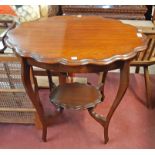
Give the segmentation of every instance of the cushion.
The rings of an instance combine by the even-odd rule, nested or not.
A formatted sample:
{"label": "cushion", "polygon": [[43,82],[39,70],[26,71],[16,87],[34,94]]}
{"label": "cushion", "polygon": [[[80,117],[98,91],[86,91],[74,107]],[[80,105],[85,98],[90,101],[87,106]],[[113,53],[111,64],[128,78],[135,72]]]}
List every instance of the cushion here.
{"label": "cushion", "polygon": [[12,6],[6,5],[0,5],[0,14],[7,15],[9,15],[16,16],[16,15],[15,11],[10,7]]}
{"label": "cushion", "polygon": [[12,7],[13,9],[16,13],[19,18],[20,22],[25,22],[32,21],[36,20],[40,18],[40,13],[39,6],[37,5],[13,5]]}
{"label": "cushion", "polygon": [[[15,12],[10,5],[0,5],[0,21],[4,21],[4,22],[7,21],[14,21],[18,22],[18,18]],[[1,26],[1,22],[0,23]]]}

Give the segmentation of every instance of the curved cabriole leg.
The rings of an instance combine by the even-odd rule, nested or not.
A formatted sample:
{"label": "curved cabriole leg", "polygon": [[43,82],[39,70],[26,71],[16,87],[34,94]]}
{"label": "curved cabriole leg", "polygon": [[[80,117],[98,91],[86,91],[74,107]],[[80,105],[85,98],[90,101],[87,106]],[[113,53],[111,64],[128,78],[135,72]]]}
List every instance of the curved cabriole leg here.
{"label": "curved cabriole leg", "polygon": [[88,110],[90,115],[99,123],[104,127],[104,134],[105,144],[107,143],[109,139],[108,134],[108,129],[110,121],[115,111],[123,97],[127,89],[129,82],[129,62],[127,61],[128,62],[123,62],[120,69],[120,79],[119,88],[117,94],[113,103],[112,106],[111,106],[109,111],[107,117],[103,117],[102,115],[97,114],[94,110],[94,108],[89,108]]}
{"label": "curved cabriole leg", "polygon": [[118,106],[124,95],[128,87],[129,81],[129,70],[130,64],[127,60],[127,62],[123,62],[120,69],[120,75],[119,88],[117,94],[111,107],[107,116],[107,121],[110,122],[110,120],[113,115],[113,114]]}
{"label": "curved cabriole leg", "polygon": [[105,128],[107,131],[105,132],[108,132],[108,128],[109,126],[110,121],[116,109],[120,103],[128,87],[129,81],[129,72],[130,62],[128,61],[124,62],[123,61],[120,69],[120,78],[118,91],[113,103],[110,109],[106,118],[106,128]]}
{"label": "curved cabriole leg", "polygon": [[104,141],[105,145],[107,143],[109,139],[108,134],[108,128],[106,126],[106,118],[105,117],[101,115],[96,113],[94,110],[94,108],[88,108],[88,111],[91,116],[99,123],[104,127],[104,135],[105,143]]}
{"label": "curved cabriole leg", "polygon": [[46,119],[45,121],[43,106],[42,108],[41,102],[39,98],[39,94],[38,96],[37,94],[33,88],[32,85],[30,74],[31,66],[27,63],[26,59],[22,58],[21,63],[22,68],[21,71],[22,80],[26,91],[35,108],[40,120],[42,127],[42,139],[45,143],[47,135],[47,128]]}

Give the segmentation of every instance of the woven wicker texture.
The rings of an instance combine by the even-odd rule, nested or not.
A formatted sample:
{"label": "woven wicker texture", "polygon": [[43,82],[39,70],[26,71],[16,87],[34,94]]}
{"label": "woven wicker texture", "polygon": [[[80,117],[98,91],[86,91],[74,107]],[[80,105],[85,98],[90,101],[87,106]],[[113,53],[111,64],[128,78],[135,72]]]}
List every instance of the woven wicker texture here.
{"label": "woven wicker texture", "polygon": [[30,100],[27,95],[24,89],[21,79],[21,67],[19,63],[17,62],[0,62],[0,122],[15,123],[34,123],[34,118],[35,110],[32,105]]}
{"label": "woven wicker texture", "polygon": [[20,72],[21,74],[20,68],[20,64],[16,62],[7,63],[5,62],[1,62],[0,65],[0,89],[2,88],[6,88],[4,89],[9,88],[7,89],[14,88],[23,88],[22,81],[21,82],[21,77]]}

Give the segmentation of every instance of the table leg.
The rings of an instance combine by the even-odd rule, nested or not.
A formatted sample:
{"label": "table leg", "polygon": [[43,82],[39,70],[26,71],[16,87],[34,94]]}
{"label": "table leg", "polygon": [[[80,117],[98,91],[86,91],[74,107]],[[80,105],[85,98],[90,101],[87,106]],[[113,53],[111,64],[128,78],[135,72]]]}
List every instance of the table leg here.
{"label": "table leg", "polygon": [[[57,86],[53,83],[52,78],[51,72],[48,70],[46,70],[48,78],[49,86],[51,94],[52,92],[56,87]],[[59,76],[59,85],[61,85],[67,83],[67,73],[61,73]],[[55,107],[57,112],[62,113],[64,109],[61,107],[57,106],[53,104]]]}
{"label": "table leg", "polygon": [[52,90],[56,88],[56,86],[52,79],[52,75],[50,71],[48,70],[46,70],[49,84],[50,92],[54,91]]}
{"label": "table leg", "polygon": [[101,101],[103,102],[105,96],[104,95],[104,88],[105,82],[108,72],[109,71],[105,71],[99,74],[99,82],[101,83],[98,83],[98,88],[100,91],[102,95]]}
{"label": "table leg", "polygon": [[44,116],[44,111],[40,100],[39,97],[35,91],[35,90],[32,86],[32,82],[30,76],[30,71],[32,66],[30,66],[27,62],[25,58],[22,58],[21,63],[21,68],[22,66],[21,72],[22,80],[26,91],[36,110],[37,114],[39,117],[40,121],[42,125],[42,140],[45,141],[46,141],[47,131],[47,127],[46,120]]}
{"label": "table leg", "polygon": [[59,85],[61,85],[67,83],[67,75],[66,74],[68,73],[61,73],[59,76]]}
{"label": "table leg", "polygon": [[89,108],[88,111],[91,116],[99,123],[104,127],[104,134],[105,144],[107,143],[109,139],[108,134],[108,129],[110,121],[115,111],[122,99],[127,89],[129,82],[129,62],[123,62],[121,67],[120,70],[120,79],[119,88],[117,94],[111,107],[107,115],[107,117],[103,117],[102,115],[97,114],[94,110],[94,108]]}

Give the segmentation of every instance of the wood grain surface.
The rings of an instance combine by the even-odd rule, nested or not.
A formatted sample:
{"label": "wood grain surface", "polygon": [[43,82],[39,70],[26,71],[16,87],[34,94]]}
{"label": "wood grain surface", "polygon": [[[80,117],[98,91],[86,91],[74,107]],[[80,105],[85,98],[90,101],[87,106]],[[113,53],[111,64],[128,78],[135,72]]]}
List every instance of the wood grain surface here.
{"label": "wood grain surface", "polygon": [[105,64],[110,63],[119,59],[124,60],[135,56],[136,52],[145,48],[145,40],[139,32],[137,36],[137,29],[130,25],[124,24],[117,20],[109,19],[97,16],[55,16],[57,17],[45,18],[38,21],[30,22],[19,25],[15,29],[10,31],[7,35],[9,39],[5,42],[9,45],[14,48],[18,55],[25,57],[31,57],[36,60],[41,62],[50,63],[58,63],[70,65],[89,64],[87,63],[98,64]]}

